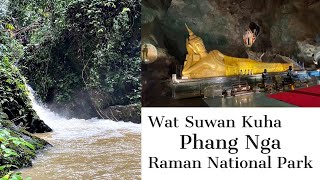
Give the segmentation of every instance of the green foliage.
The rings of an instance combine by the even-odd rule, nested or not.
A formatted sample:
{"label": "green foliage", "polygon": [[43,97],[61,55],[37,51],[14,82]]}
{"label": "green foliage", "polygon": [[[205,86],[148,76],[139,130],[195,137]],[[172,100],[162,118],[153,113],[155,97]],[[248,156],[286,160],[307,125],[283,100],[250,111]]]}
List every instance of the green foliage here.
{"label": "green foliage", "polygon": [[11,31],[12,31],[16,28],[11,24],[10,23],[6,24],[6,29],[10,30]]}
{"label": "green foliage", "polygon": [[19,151],[29,149],[30,152],[31,150],[33,157],[35,152],[35,147],[30,143],[19,137],[14,136],[10,130],[4,129],[0,129],[0,164],[1,162],[0,171],[0,177],[4,175],[0,180],[10,179],[8,180],[22,179],[22,178],[20,173],[14,173],[10,171],[13,168],[17,168],[20,163],[19,160],[20,160],[20,156],[18,152]]}
{"label": "green foliage", "polygon": [[5,20],[0,21],[0,41],[5,43],[0,44],[0,59],[9,58],[12,63],[17,64],[38,94],[42,101],[63,106],[67,104],[75,107],[79,100],[77,94],[88,94],[84,101],[90,101],[95,108],[101,109],[113,105],[124,105],[140,102],[141,87],[140,82],[140,53],[140,0],[53,0],[49,1],[43,0],[10,0],[8,4]]}
{"label": "green foliage", "polygon": [[12,161],[11,157],[14,156],[18,156],[17,152],[9,147],[27,147],[31,149],[31,150],[35,150],[34,146],[23,139],[19,137],[15,137],[11,136],[10,131],[9,131],[5,129],[1,129],[0,132],[0,156],[3,156],[3,160],[2,160],[1,164],[5,164],[3,163],[8,162],[12,163]]}
{"label": "green foliage", "polygon": [[[81,1],[70,1],[62,7],[54,2],[56,9],[64,13],[57,14],[51,21],[51,32],[54,31],[54,38],[48,38],[44,41],[40,41],[40,45],[30,45],[26,53],[25,60],[20,63],[24,74],[35,87],[36,91],[43,101],[61,104],[77,101],[77,93],[83,91],[87,91],[90,96],[93,103],[101,108],[112,105],[125,105],[140,102],[140,93],[141,89],[140,82],[140,53],[140,0],[85,0]],[[38,38],[31,41],[39,42]],[[48,35],[42,35],[48,37]]]}
{"label": "green foliage", "polygon": [[[33,23],[40,18],[35,17],[32,11],[28,12],[23,10],[30,8],[29,4],[24,4],[32,1],[13,1],[5,0],[0,3],[0,166],[0,174],[1,180],[20,180],[22,178],[20,173],[11,172],[10,170],[31,165],[31,160],[35,155],[35,150],[42,147],[47,143],[34,137],[25,130],[36,131],[34,124],[39,125],[41,122],[31,106],[30,101],[28,98],[28,92],[23,79],[18,69],[15,65],[24,57],[24,43],[22,38],[28,36],[29,30],[33,30],[33,25],[29,27],[23,27],[29,23]],[[36,7],[32,9],[36,12]],[[21,15],[26,15],[26,17],[19,16]],[[23,139],[23,138],[29,139],[27,141]],[[14,124],[19,125],[19,127],[15,126]]]}
{"label": "green foliage", "polygon": [[72,5],[68,10],[68,16],[67,20],[69,29],[75,37],[83,42],[79,49],[83,49],[89,54],[78,61],[83,61],[87,66],[83,67],[86,76],[84,79],[87,88],[99,93],[105,95],[105,99],[96,99],[98,105],[103,107],[116,104],[124,105],[132,103],[136,103],[140,101],[140,60],[139,56],[140,48],[140,28],[139,1],[133,0],[124,2],[118,0],[112,1],[99,1],[86,1]]}
{"label": "green foliage", "polygon": [[42,43],[49,39],[53,39],[57,37],[56,35],[63,29],[65,22],[64,18],[67,5],[77,0],[49,0],[51,1],[43,0],[8,0],[7,7],[7,18],[9,22],[14,23],[10,28],[14,27],[16,31],[15,37],[28,43],[35,44]]}
{"label": "green foliage", "polygon": [[1,116],[6,116],[6,119],[13,121],[16,125],[25,126],[28,131],[32,132],[39,131],[32,125],[38,123],[39,126],[40,122],[39,118],[31,107],[31,103],[28,97],[28,91],[25,85],[24,79],[19,70],[15,65],[22,58],[24,54],[23,49],[23,45],[16,39],[10,35],[10,30],[6,28],[2,28],[0,31],[0,40],[3,44],[0,44],[0,110]]}
{"label": "green foliage", "polygon": [[16,62],[23,57],[24,53],[22,44],[18,40],[11,37],[12,35],[12,31],[14,30],[14,26],[11,24],[9,24],[4,21],[0,22],[0,59],[6,58],[10,58],[13,62]]}
{"label": "green foliage", "polygon": [[28,91],[18,70],[9,59],[8,57],[4,57],[0,62],[0,80],[1,78],[0,87],[0,111],[5,113],[8,119],[15,121],[16,124],[20,124],[22,121],[22,124],[26,124],[27,120],[26,115],[30,113],[31,106],[30,101],[28,98]]}
{"label": "green foliage", "polygon": [[[0,179],[1,180],[23,180],[23,176],[22,178],[21,173],[17,173],[10,171],[10,172],[1,178]],[[24,180],[32,180],[30,179],[32,178],[28,177]]]}
{"label": "green foliage", "polygon": [[[53,41],[47,41],[45,45],[38,48],[34,46],[30,46],[25,56],[26,60],[27,61],[21,62],[20,66],[25,76],[29,78],[29,82],[34,85],[38,95],[42,101],[47,102],[48,97],[51,96],[50,91],[55,91],[56,101],[59,103],[69,101],[71,100],[71,96],[73,93],[74,88],[79,87],[80,77],[73,72],[73,68],[70,63],[66,62],[68,60],[63,57],[59,56],[54,56],[55,52],[64,51],[61,49],[55,49]],[[53,53],[51,56],[51,52]],[[35,72],[34,70],[38,70]]]}
{"label": "green foliage", "polygon": [[[140,45],[139,24],[133,21],[139,21],[139,16],[130,13],[132,8],[132,11],[136,11],[138,7],[138,3],[137,5],[129,8],[122,4],[114,4],[118,1],[111,4],[107,4],[105,8],[112,9],[107,16],[112,17],[105,21],[103,20],[107,14],[88,13],[88,15],[83,17],[76,22],[73,21],[72,27],[79,27],[78,22],[82,22],[82,19],[91,18],[92,26],[86,27],[81,31],[89,31],[91,33],[95,34],[95,40],[97,41],[92,43],[96,45],[93,51],[92,57],[89,61],[86,69],[87,79],[85,80],[88,87],[87,88],[99,90],[101,94],[109,95],[109,97],[117,97],[115,98],[109,98],[106,100],[100,100],[108,103],[99,105],[104,106],[120,104],[123,105],[139,102],[140,98],[140,60],[139,55]],[[93,12],[101,12],[101,9],[94,9]]]}

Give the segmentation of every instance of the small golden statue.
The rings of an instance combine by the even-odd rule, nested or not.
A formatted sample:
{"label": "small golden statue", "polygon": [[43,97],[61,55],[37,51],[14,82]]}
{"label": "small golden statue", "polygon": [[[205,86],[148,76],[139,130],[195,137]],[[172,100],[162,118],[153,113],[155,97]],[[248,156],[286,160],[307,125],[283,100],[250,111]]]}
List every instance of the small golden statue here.
{"label": "small golden statue", "polygon": [[196,36],[186,25],[186,27],[189,33],[189,37],[186,41],[187,54],[186,59],[182,73],[183,78],[189,78],[187,79],[198,78],[203,78],[223,76],[249,75],[256,74],[261,74],[266,68],[268,72],[283,72],[287,70],[289,66],[292,66],[292,64],[286,63],[265,63],[245,58],[237,58],[224,55],[220,52],[216,50],[211,51],[208,53],[201,38]]}
{"label": "small golden statue", "polygon": [[148,61],[148,48],[147,44],[145,44],[143,49],[142,52],[142,60],[144,61]]}

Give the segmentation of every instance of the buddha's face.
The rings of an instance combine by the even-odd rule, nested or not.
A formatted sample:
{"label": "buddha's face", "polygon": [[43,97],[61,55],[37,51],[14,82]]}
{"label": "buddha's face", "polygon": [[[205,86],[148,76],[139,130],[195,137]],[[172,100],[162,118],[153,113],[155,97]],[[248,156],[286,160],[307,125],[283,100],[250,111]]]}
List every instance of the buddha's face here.
{"label": "buddha's face", "polygon": [[194,53],[198,54],[202,54],[207,52],[203,42],[200,38],[197,38],[197,39],[189,41],[189,45],[194,52]]}

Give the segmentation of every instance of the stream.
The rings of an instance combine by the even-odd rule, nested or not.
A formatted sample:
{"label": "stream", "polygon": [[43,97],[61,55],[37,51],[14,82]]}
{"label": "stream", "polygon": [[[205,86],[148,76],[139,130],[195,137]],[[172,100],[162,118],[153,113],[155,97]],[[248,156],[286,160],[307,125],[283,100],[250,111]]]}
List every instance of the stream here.
{"label": "stream", "polygon": [[32,180],[88,180],[95,179],[100,180],[119,179],[141,179],[141,169],[140,165],[141,147],[140,143],[141,139],[140,133],[142,127],[138,124],[99,119],[94,118],[89,120],[79,119],[67,119],[52,112],[44,106],[39,104],[35,99],[33,95],[29,95],[32,101],[33,107],[43,121],[53,129],[53,133],[37,134],[35,135],[46,140],[54,146],[41,151],[33,162],[33,167],[22,169],[23,177],[32,177]]}

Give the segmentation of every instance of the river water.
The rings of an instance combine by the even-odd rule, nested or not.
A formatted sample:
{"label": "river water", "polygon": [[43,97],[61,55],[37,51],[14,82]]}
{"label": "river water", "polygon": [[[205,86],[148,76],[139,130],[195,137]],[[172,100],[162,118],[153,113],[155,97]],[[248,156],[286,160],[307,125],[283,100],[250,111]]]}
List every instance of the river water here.
{"label": "river water", "polygon": [[141,135],[140,137],[141,126],[137,124],[121,122],[115,122],[110,120],[94,119],[87,120],[81,119],[66,119],[52,112],[43,106],[36,102],[33,96],[31,96],[33,107],[44,122],[52,128],[54,132],[42,134],[37,134],[37,136],[46,140],[54,146],[50,147],[39,153],[33,163],[33,167],[20,170],[25,178],[29,176],[34,180],[94,180],[110,180],[114,179],[118,180],[125,179],[141,179],[140,161],[141,151]]}

